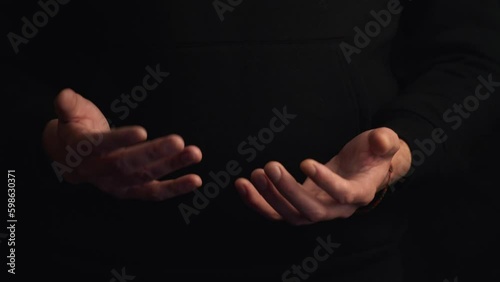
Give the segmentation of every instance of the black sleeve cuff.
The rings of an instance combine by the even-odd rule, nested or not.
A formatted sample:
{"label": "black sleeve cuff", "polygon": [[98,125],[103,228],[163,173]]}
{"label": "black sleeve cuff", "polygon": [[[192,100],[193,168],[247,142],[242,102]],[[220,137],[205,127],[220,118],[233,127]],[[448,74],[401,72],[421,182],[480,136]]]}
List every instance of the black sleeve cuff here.
{"label": "black sleeve cuff", "polygon": [[393,185],[392,189],[401,187],[405,187],[413,184],[431,179],[439,175],[441,170],[440,164],[444,156],[445,148],[445,142],[447,138],[445,131],[442,129],[433,125],[429,122],[415,114],[408,112],[400,112],[384,116],[380,116],[376,125],[378,127],[388,127],[397,133],[400,139],[406,142],[410,148],[412,159],[412,163],[408,174]]}

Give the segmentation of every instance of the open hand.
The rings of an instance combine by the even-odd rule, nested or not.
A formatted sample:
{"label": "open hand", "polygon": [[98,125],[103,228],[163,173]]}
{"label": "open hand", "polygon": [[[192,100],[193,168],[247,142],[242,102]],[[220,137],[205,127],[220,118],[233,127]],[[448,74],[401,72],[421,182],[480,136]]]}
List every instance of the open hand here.
{"label": "open hand", "polygon": [[[363,132],[346,144],[338,154],[325,164],[309,159],[303,161],[300,167],[307,177],[304,183],[298,183],[282,164],[275,162],[270,162],[262,169],[256,169],[251,176],[251,181],[244,178],[238,179],[235,184],[242,197],[247,204],[261,214],[273,220],[284,220],[295,225],[301,225],[339,218],[346,218],[355,213],[358,208],[367,205],[373,200],[376,193],[391,183],[402,177],[408,172],[411,162],[411,156],[409,148],[404,141],[400,140],[395,132],[388,128],[379,128]],[[388,172],[392,165],[393,171]]]}
{"label": "open hand", "polygon": [[177,135],[171,135],[147,141],[147,134],[145,128],[138,126],[128,126],[115,129],[110,129],[108,122],[100,110],[90,101],[70,89],[65,89],[59,93],[55,100],[55,107],[58,117],[47,124],[43,136],[43,144],[48,156],[62,167],[69,168],[68,161],[68,150],[84,151],[85,155],[80,163],[62,174],[62,178],[71,183],[89,182],[102,190],[119,198],[151,200],[162,200],[189,192],[202,185],[202,181],[198,175],[192,174],[185,175],[178,178],[160,181],[158,179],[187,166],[200,162],[202,157],[200,149],[195,146],[185,146],[183,139]]}

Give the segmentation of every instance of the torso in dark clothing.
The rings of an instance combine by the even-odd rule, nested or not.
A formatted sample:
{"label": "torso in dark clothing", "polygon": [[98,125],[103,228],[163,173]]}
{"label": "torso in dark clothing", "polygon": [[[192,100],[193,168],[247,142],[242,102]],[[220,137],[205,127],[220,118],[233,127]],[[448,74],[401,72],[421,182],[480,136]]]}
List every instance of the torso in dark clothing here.
{"label": "torso in dark clothing", "polygon": [[[173,133],[182,135],[187,143],[199,146],[203,153],[203,162],[182,172],[198,172],[206,184],[215,182],[209,174],[224,171],[231,160],[241,169],[209,204],[187,220],[178,209],[181,203],[194,208],[194,193],[159,203],[114,200],[90,187],[74,191],[74,201],[66,198],[59,208],[70,210],[68,219],[54,225],[53,241],[57,242],[56,261],[64,264],[67,256],[76,257],[74,262],[86,271],[96,262],[95,271],[106,271],[120,263],[139,277],[168,277],[174,273],[207,277],[215,273],[231,273],[241,278],[258,277],[280,282],[282,274],[294,264],[299,264],[312,253],[317,245],[317,239],[330,237],[341,246],[327,261],[321,262],[313,277],[339,277],[346,273],[382,271],[397,254],[396,246],[405,228],[404,215],[395,211],[391,196],[372,214],[302,227],[268,221],[246,207],[234,188],[233,182],[239,177],[249,177],[251,171],[272,160],[280,161],[300,182],[305,179],[298,166],[306,157],[326,162],[336,154],[348,140],[370,127],[371,117],[378,108],[397,94],[398,87],[388,63],[390,44],[398,26],[399,14],[392,14],[390,21],[360,54],[353,54],[349,65],[339,44],[346,42],[354,47],[355,26],[364,30],[367,22],[374,21],[371,11],[387,10],[388,1],[244,1],[220,19],[211,1],[159,1],[154,4],[98,4],[72,3],[57,28],[66,36],[52,50],[61,70],[58,82],[60,87],[71,87],[97,104],[115,126],[137,124],[146,127],[150,139]],[[136,85],[142,85],[148,67],[170,73],[163,81],[132,109],[123,102],[112,104],[123,93],[129,95]],[[268,137],[271,119],[284,109],[295,117],[282,125],[284,129]],[[249,136],[257,136],[259,145],[250,145]],[[397,280],[397,270],[394,276],[383,281]]]}

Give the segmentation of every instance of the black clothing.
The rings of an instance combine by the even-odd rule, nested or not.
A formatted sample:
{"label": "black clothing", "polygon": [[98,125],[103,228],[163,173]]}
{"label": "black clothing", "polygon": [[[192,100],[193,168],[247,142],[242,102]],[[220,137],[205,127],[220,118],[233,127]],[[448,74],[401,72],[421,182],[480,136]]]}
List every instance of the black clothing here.
{"label": "black clothing", "polygon": [[[470,165],[482,162],[481,156],[493,145],[487,141],[483,151],[476,152],[478,139],[492,139],[498,126],[499,86],[483,80],[500,81],[500,9],[498,1],[406,1],[399,4],[395,1],[245,1],[220,15],[213,1],[185,1],[109,2],[72,1],[60,6],[59,12],[27,43],[18,45],[18,53],[9,57],[6,66],[9,72],[5,92],[12,101],[8,108],[9,115],[17,118],[11,124],[30,133],[7,137],[13,153],[27,156],[20,161],[10,157],[18,166],[19,212],[31,220],[30,229],[42,234],[43,241],[35,242],[20,226],[19,233],[37,253],[29,260],[43,277],[106,281],[113,279],[112,268],[136,276],[137,281],[191,281],[195,278],[238,281],[303,281],[297,274],[283,274],[313,255],[319,238],[340,244],[327,260],[320,262],[307,281],[426,281],[429,266],[415,254],[408,263],[404,255],[410,219],[419,215],[419,210],[440,205],[442,200],[453,195],[469,178],[451,182],[450,175],[472,175]],[[194,193],[159,203],[117,200],[88,185],[59,184],[47,158],[43,154],[39,142],[43,126],[53,117],[53,98],[64,87],[70,87],[96,104],[115,126],[137,124],[146,127],[150,139],[173,133],[181,135],[187,143],[199,146],[204,154],[202,163],[174,174],[199,173],[205,184],[216,181],[210,175],[223,171],[232,159],[242,170],[196,215],[191,215],[187,224],[178,207],[183,203],[194,208]],[[280,161],[299,181],[304,179],[298,164],[307,157],[326,162],[357,134],[378,126],[387,126],[395,130],[424,161],[414,164],[414,173],[392,191],[372,213],[301,227],[268,221],[245,206],[232,186],[237,177],[248,177],[251,171],[272,160]],[[158,85],[130,105],[122,99],[122,94],[129,95],[148,73]],[[27,8],[12,8],[10,31],[21,35],[20,15],[32,15]],[[433,138],[435,129],[442,129],[448,139],[443,143],[427,143]],[[482,88],[478,106],[472,112],[476,87],[481,84]],[[453,110],[467,98],[470,104],[463,107],[467,118]],[[486,194],[494,187],[487,177],[480,193]],[[272,130],[270,122],[276,115],[276,126],[284,125],[282,131]],[[19,271],[29,255],[19,253]],[[250,144],[249,136],[257,136],[260,146]],[[155,80],[154,74],[169,72]]]}

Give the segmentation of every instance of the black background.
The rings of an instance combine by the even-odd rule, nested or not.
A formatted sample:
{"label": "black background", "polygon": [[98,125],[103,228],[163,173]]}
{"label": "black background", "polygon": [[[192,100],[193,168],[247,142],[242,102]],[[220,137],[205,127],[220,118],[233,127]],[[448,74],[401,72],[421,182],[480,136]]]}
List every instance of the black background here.
{"label": "black background", "polygon": [[[39,167],[41,151],[39,144],[41,126],[47,121],[36,116],[41,112],[51,114],[52,99],[62,87],[70,86],[78,90],[85,90],[86,84],[79,85],[79,79],[61,84],[61,78],[51,76],[59,69],[61,62],[52,60],[51,54],[57,53],[60,58],[67,58],[69,63],[75,60],[90,69],[99,63],[73,52],[75,45],[89,53],[99,53],[100,47],[99,42],[72,41],[76,37],[68,35],[68,41],[60,39],[67,33],[94,33],[102,39],[102,45],[109,41],[100,30],[105,28],[107,14],[114,4],[101,4],[72,1],[61,9],[60,13],[26,45],[21,45],[19,54],[14,55],[5,36],[10,31],[19,29],[21,16],[32,15],[38,7],[35,2],[11,1],[3,4],[1,21],[2,31],[2,71],[1,96],[8,98],[2,101],[5,125],[3,135],[7,142],[4,148],[4,169],[16,169],[16,194],[18,222],[16,232],[16,241],[18,245],[16,253],[17,281],[28,281],[27,278],[50,281],[52,274],[65,272],[68,281],[78,280],[63,266],[90,265],[68,257],[55,257],[51,245],[58,231],[51,228],[78,219],[92,227],[84,234],[74,231],[81,241],[81,248],[85,248],[87,238],[94,236],[108,236],[99,232],[99,225],[107,222],[93,222],[77,212],[83,208],[92,214],[92,203],[71,200],[75,193],[66,189],[77,189],[84,199],[94,199],[105,204],[109,198],[88,187],[46,187],[53,182],[53,173],[49,167]],[[477,150],[468,170],[463,173],[445,176],[442,180],[431,181],[420,187],[421,192],[407,195],[410,231],[401,250],[405,258],[405,269],[409,274],[408,281],[451,281],[455,276],[460,281],[494,281],[500,277],[498,252],[500,233],[498,226],[499,205],[497,176],[500,168],[497,162],[499,155],[497,130],[475,142]],[[20,104],[10,101],[20,101],[15,95],[40,91],[38,99]],[[113,277],[109,271],[104,271],[91,281],[108,281]],[[0,246],[2,261],[1,272],[6,269],[3,261],[7,252],[6,243],[3,239]],[[142,62],[137,62],[133,55],[123,54],[125,59],[142,68]],[[133,51],[137,42],[119,42],[119,44],[128,44]],[[73,73],[68,77],[86,76],[83,69],[81,74]],[[134,265],[129,265],[127,272],[134,275]],[[64,13],[63,10],[80,10],[80,13]],[[119,270],[122,265],[118,261],[112,266]],[[112,219],[114,215],[112,210],[106,214]],[[72,25],[72,29],[67,28],[68,23],[81,23]],[[5,203],[6,194],[2,192],[2,202]],[[69,16],[76,14],[81,17],[76,19]],[[154,281],[143,280],[137,275],[136,281]],[[133,27],[135,18],[128,23]],[[89,22],[89,15],[96,18]],[[31,116],[29,109],[36,109]],[[48,42],[65,43],[55,45]],[[138,236],[145,235],[137,232]]]}

